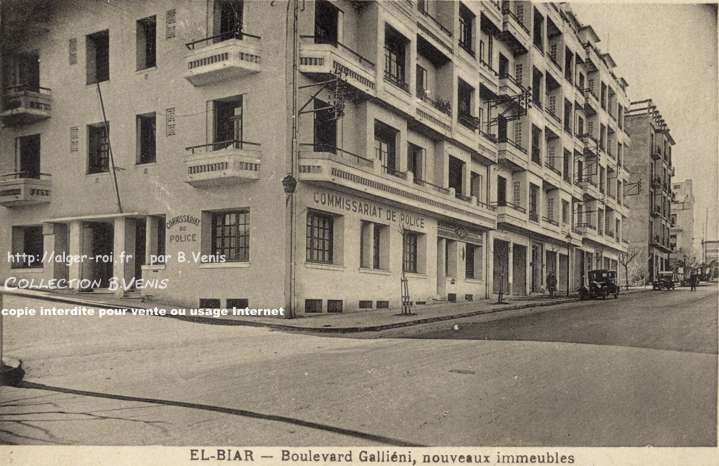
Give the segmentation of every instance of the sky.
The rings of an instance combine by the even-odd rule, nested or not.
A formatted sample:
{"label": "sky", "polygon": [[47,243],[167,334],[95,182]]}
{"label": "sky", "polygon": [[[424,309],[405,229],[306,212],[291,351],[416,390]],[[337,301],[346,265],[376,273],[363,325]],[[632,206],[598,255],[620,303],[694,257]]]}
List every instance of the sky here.
{"label": "sky", "polygon": [[610,52],[617,65],[615,72],[629,82],[628,95],[633,102],[651,97],[668,124],[676,144],[672,150],[672,161],[676,168],[675,182],[690,178],[693,182],[696,203],[694,214],[695,245],[699,245],[703,235],[706,212],[708,208],[707,239],[719,239],[717,224],[719,220],[719,153],[717,105],[718,98],[717,59],[717,6],[704,4],[608,3],[570,2],[581,23],[591,25],[600,37],[599,49]]}

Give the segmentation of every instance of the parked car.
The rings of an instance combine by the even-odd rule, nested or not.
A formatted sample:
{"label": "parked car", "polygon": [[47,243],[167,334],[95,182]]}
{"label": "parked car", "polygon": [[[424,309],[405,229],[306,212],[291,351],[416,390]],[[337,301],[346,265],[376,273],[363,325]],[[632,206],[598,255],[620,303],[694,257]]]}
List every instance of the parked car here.
{"label": "parked car", "polygon": [[582,286],[579,290],[580,300],[600,297],[605,300],[609,294],[614,295],[614,299],[618,298],[620,288],[616,281],[617,275],[616,271],[603,269],[599,269],[589,271],[588,280],[588,287]]}
{"label": "parked car", "polygon": [[661,271],[657,273],[656,279],[653,282],[653,290],[660,290],[664,289],[669,290],[674,290],[675,286],[674,273],[671,271]]}

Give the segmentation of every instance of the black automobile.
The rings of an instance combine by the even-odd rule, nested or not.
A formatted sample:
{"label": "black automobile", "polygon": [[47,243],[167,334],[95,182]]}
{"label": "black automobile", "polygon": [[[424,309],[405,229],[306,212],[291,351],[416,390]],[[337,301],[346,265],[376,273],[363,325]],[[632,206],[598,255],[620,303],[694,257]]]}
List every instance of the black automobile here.
{"label": "black automobile", "polygon": [[617,283],[616,271],[603,269],[589,271],[588,280],[589,287],[582,286],[579,290],[579,295],[581,300],[600,297],[605,300],[609,295],[613,295],[615,299],[618,298],[620,288]]}
{"label": "black automobile", "polygon": [[674,290],[675,286],[674,273],[671,271],[659,271],[656,278],[653,282],[653,290],[660,290],[664,289],[669,290]]}

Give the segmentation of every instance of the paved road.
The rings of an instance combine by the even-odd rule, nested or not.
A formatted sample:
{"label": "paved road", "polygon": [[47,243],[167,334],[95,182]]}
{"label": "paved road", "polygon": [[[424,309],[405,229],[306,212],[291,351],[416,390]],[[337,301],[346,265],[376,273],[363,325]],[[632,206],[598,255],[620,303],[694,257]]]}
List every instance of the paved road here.
{"label": "paved road", "polygon": [[[8,355],[24,359],[27,373],[24,387],[0,389],[0,442],[25,444],[162,445],[414,445],[591,445],[595,446],[644,445],[716,445],[716,288],[704,288],[697,292],[649,293],[612,302],[569,305],[519,319],[478,324],[474,319],[464,319],[458,332],[447,330],[449,323],[403,329],[405,334],[384,333],[384,338],[331,338],[233,326],[204,325],[156,317],[5,319]],[[39,301],[4,304],[38,306]]]}

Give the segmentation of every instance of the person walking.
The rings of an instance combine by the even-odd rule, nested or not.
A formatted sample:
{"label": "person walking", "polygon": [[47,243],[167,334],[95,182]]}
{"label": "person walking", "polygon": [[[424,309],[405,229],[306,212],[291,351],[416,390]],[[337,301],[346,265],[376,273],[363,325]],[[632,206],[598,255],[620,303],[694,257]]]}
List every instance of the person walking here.
{"label": "person walking", "polygon": [[690,276],[690,291],[696,291],[697,281],[697,275],[695,271],[692,271],[691,275]]}

